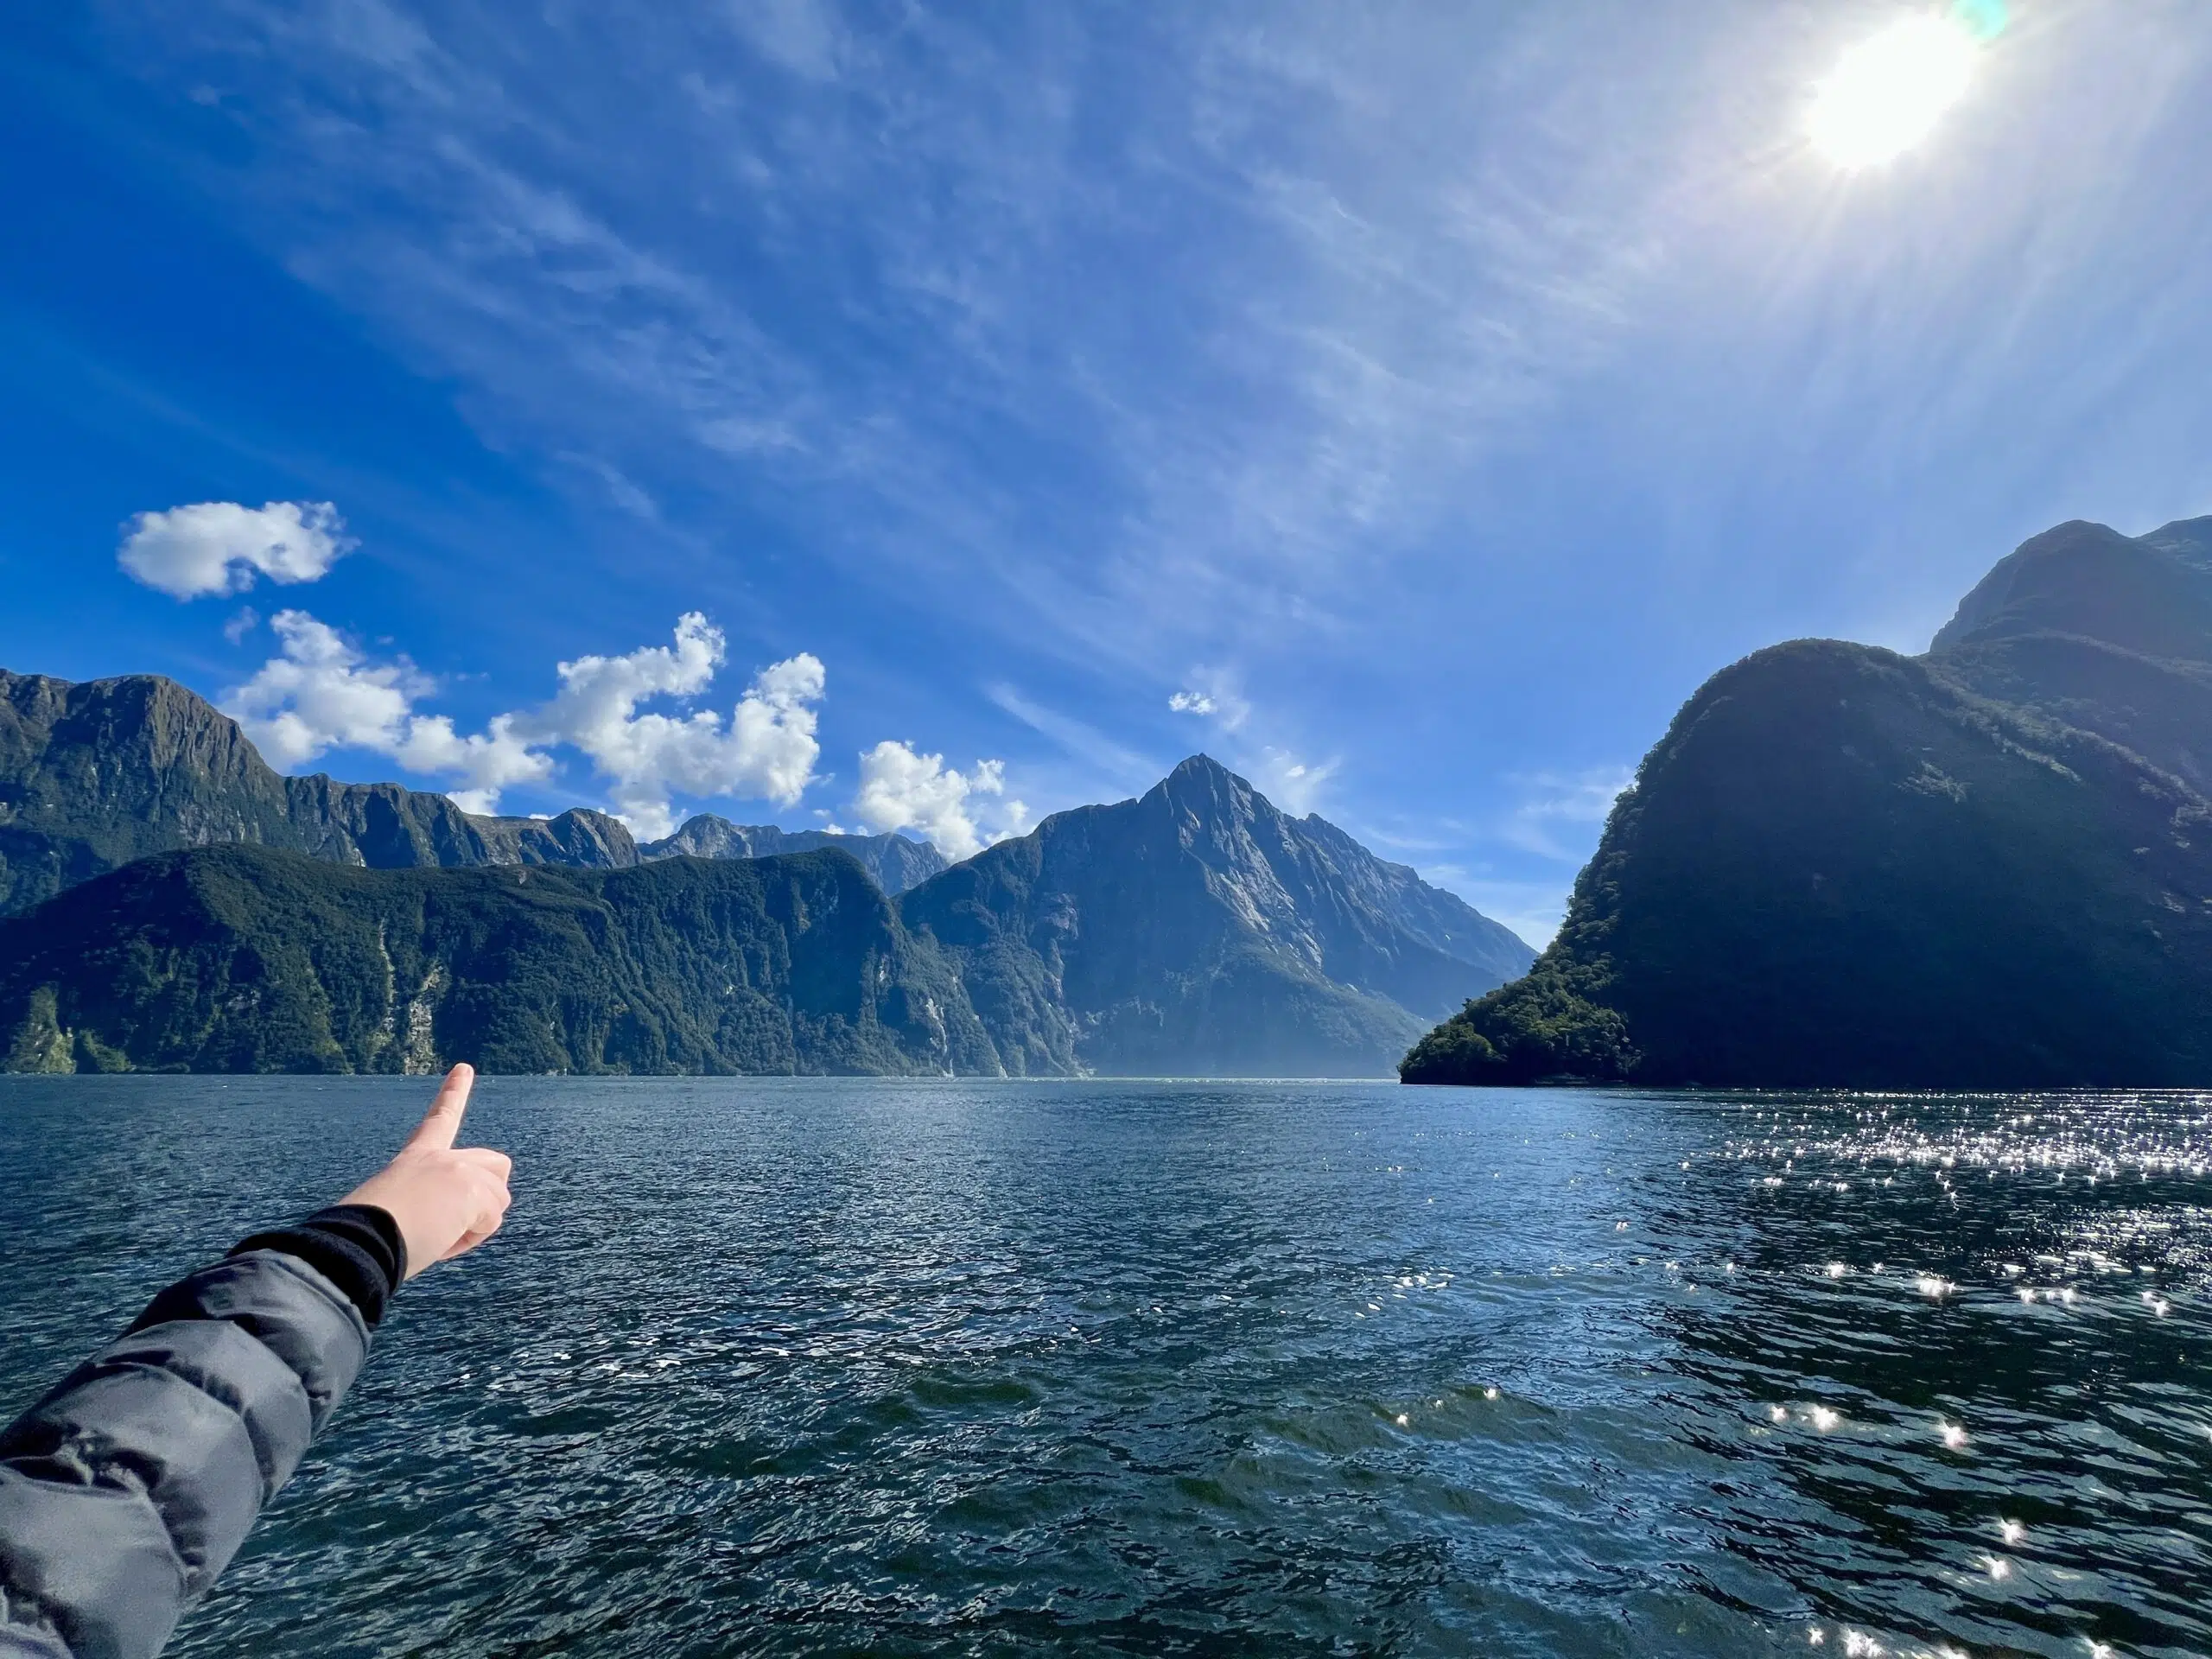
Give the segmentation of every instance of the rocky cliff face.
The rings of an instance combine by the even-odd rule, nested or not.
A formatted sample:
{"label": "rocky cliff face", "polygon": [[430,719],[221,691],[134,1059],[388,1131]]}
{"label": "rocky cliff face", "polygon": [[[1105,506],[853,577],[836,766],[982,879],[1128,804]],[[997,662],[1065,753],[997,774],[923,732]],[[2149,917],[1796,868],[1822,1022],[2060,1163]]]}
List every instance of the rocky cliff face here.
{"label": "rocky cliff face", "polygon": [[1616,809],[1557,940],[1527,978],[1483,1000],[1427,1037],[1404,1065],[1408,1081],[1523,1082],[1560,1074],[1666,1084],[1969,1089],[2212,1084],[2212,805],[2204,791],[2212,739],[2212,523],[2196,521],[2138,539],[2079,524],[2037,537],[1992,571],[1922,659],[1838,642],[1802,641],[1764,651],[1716,676],[1687,704]]}
{"label": "rocky cliff face", "polygon": [[1055,815],[1029,836],[1000,844],[918,887],[899,905],[909,928],[950,950],[1004,1065],[1014,1071],[1198,1075],[1374,1075],[1383,1071],[1429,1017],[1523,968],[1533,955],[1508,932],[1318,820],[1294,821],[1211,759],[1194,757],[1141,799]]}
{"label": "rocky cliff face", "polygon": [[194,694],[167,679],[144,675],[79,683],[0,671],[0,915],[20,912],[73,885],[142,856],[181,847],[236,842],[275,847],[377,869],[530,862],[616,868],[638,861],[627,829],[606,815],[579,809],[550,820],[471,817],[444,796],[387,785],[345,785],[324,776],[285,778],[268,767],[236,724]]}
{"label": "rocky cliff face", "polygon": [[773,826],[741,826],[713,814],[701,814],[687,821],[673,835],[640,848],[639,855],[646,860],[682,855],[711,858],[754,858],[835,847],[856,858],[888,895],[898,895],[947,868],[947,861],[931,844],[894,834],[869,836],[820,830],[790,832]]}

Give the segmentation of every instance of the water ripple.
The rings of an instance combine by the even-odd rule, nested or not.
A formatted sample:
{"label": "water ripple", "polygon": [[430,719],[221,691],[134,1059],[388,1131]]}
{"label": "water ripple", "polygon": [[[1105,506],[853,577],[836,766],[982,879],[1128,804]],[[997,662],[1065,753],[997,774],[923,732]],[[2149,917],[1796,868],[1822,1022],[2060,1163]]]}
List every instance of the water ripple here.
{"label": "water ripple", "polygon": [[[2212,1651],[2201,1586],[2212,1582],[2212,1109],[2193,1095],[1911,1097],[1456,1092],[1363,1085],[488,1080],[472,1127],[518,1156],[518,1210],[493,1247],[408,1288],[346,1414],[174,1649],[183,1655],[680,1655],[830,1653],[2200,1655]],[[392,1141],[422,1091],[397,1083],[119,1078],[0,1082],[0,1391],[22,1402],[164,1281],[250,1227],[327,1199]]]}

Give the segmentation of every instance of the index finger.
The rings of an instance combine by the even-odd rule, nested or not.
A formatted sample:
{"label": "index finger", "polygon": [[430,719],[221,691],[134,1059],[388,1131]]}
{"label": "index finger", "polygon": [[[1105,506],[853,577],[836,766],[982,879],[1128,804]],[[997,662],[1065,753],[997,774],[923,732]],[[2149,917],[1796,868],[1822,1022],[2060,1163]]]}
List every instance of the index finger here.
{"label": "index finger", "polygon": [[474,1082],[474,1069],[464,1063],[454,1066],[448,1073],[428,1112],[405,1143],[407,1148],[448,1149],[454,1144]]}

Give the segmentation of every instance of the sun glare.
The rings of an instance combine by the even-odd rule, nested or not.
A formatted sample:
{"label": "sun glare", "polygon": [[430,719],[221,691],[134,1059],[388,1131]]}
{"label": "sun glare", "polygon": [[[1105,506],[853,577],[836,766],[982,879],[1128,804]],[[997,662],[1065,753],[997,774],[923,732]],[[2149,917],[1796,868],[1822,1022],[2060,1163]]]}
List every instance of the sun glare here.
{"label": "sun glare", "polygon": [[1966,91],[1973,72],[1978,41],[1973,30],[1958,22],[1922,16],[1904,19],[1852,49],[1817,91],[1807,124],[1811,142],[1819,152],[1840,167],[1853,169],[1889,162],[1922,142]]}

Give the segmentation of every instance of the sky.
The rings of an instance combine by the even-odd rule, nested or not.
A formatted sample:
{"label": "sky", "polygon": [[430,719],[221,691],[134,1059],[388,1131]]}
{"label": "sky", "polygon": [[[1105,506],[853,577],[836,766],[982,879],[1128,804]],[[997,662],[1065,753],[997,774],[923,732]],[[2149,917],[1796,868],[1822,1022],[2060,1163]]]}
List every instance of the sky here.
{"label": "sky", "polygon": [[[71,678],[167,673],[239,716],[274,765],[445,789],[479,810],[605,806],[657,834],[696,809],[792,828],[906,829],[962,854],[1068,806],[1139,794],[1188,753],[1211,753],[1294,812],[1317,811],[1541,944],[1618,788],[1703,678],[1763,645],[1815,634],[1917,652],[1986,568],[2031,533],[2076,517],[2138,532],[2212,508],[2212,11],[2199,0],[1708,0],[968,5],[919,0],[659,0],[646,8],[518,0],[98,1],[21,9],[0,38],[0,666]],[[1841,157],[1817,113],[1854,51],[1930,20],[1972,35],[1955,99],[1902,155]]]}

